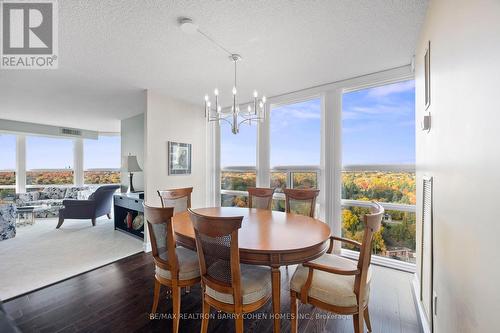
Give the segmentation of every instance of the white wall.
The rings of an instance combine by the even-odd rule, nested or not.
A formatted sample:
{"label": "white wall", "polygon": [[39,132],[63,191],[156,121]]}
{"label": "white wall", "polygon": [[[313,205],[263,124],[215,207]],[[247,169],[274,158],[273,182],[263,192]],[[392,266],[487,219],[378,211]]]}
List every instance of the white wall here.
{"label": "white wall", "polygon": [[421,181],[424,174],[434,176],[434,289],[438,298],[434,327],[436,332],[498,332],[498,307],[500,303],[500,268],[499,264],[500,236],[500,222],[497,215],[500,179],[500,100],[499,96],[500,60],[500,0],[437,0],[431,1],[417,48],[416,59],[416,88],[417,124],[421,121],[424,113],[423,90],[423,58],[427,41],[431,40],[431,100],[432,128],[429,134],[417,130],[418,222],[421,210]]}
{"label": "white wall", "polygon": [[[146,201],[149,205],[162,206],[156,191],[160,189],[164,189],[184,187],[193,187],[192,204],[193,208],[205,206],[206,201],[206,122],[202,104],[194,105],[166,96],[160,95],[152,91],[147,91],[146,130],[146,140],[145,144],[146,150],[145,177],[145,189]],[[190,175],[168,175],[167,158],[168,141],[192,144],[192,171]]]}
{"label": "white wall", "polygon": [[[122,189],[127,189],[129,185],[129,176],[124,167],[124,158],[130,154],[137,156],[139,166],[144,170],[144,167],[145,117],[144,113],[133,117],[125,119],[121,121],[121,152],[122,160],[121,181]],[[136,191],[144,190],[144,172],[135,172],[133,178],[133,184]],[[146,103],[146,96],[144,96],[144,106]]]}

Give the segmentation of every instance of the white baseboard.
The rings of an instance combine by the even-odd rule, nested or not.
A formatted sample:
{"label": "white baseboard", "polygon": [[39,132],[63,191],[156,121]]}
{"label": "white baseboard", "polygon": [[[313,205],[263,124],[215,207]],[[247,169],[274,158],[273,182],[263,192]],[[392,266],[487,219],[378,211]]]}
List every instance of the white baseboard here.
{"label": "white baseboard", "polygon": [[145,242],[143,245],[144,252],[147,253],[148,253],[152,251],[152,247],[150,242]]}
{"label": "white baseboard", "polygon": [[430,324],[425,313],[422,302],[420,300],[420,283],[417,274],[414,274],[414,277],[412,281],[412,292],[417,313],[417,317],[422,333],[432,333],[432,329]]}

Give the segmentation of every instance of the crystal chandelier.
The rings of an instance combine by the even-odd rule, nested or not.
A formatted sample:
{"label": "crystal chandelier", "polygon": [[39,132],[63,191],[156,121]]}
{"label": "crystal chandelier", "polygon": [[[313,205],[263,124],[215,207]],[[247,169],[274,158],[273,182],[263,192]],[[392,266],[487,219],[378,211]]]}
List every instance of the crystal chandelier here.
{"label": "crystal chandelier", "polygon": [[239,126],[244,123],[252,124],[252,122],[263,121],[266,116],[266,97],[259,98],[257,90],[254,90],[253,97],[253,101],[249,103],[244,103],[240,105],[237,98],[237,62],[241,60],[241,56],[237,54],[231,54],[229,58],[234,62],[234,84],[232,90],[232,104],[230,112],[224,112],[220,104],[219,97],[219,92],[217,88],[214,91],[215,105],[212,104],[208,95],[205,95],[205,116],[208,122],[215,121],[225,121],[229,123],[233,134],[239,133]]}

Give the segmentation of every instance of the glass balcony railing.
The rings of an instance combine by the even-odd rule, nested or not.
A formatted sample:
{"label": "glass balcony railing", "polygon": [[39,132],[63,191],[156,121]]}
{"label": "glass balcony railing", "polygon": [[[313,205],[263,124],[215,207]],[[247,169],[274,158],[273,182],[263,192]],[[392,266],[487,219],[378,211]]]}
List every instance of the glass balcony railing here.
{"label": "glass balcony railing", "polygon": [[[347,167],[342,173],[342,236],[360,241],[363,233],[363,215],[369,211],[370,201],[379,201],[384,207],[386,212],[382,222],[382,228],[375,236],[373,249],[374,261],[393,259],[382,263],[391,266],[399,265],[400,269],[414,270],[415,260],[416,229],[415,212],[415,172],[413,166],[365,166]],[[284,193],[283,188],[318,188],[320,172],[319,167],[306,167],[291,166],[271,169],[270,186],[276,188],[273,203],[273,209],[279,211],[285,211]],[[256,178],[256,168],[233,168],[223,169],[221,173],[221,206],[247,206],[247,196],[246,187],[255,186]],[[355,257],[359,254],[352,248],[346,247],[341,250],[344,255]]]}
{"label": "glass balcony railing", "polygon": [[[395,259],[404,263],[414,267],[416,259],[416,228],[415,205],[416,201],[415,190],[415,170],[414,165],[360,165],[356,166],[347,166],[342,173],[342,236],[360,241],[363,234],[363,217],[369,210],[370,201],[378,201],[386,208],[381,230],[376,233],[373,246],[373,254],[379,257]],[[345,247],[346,253],[354,249]]]}

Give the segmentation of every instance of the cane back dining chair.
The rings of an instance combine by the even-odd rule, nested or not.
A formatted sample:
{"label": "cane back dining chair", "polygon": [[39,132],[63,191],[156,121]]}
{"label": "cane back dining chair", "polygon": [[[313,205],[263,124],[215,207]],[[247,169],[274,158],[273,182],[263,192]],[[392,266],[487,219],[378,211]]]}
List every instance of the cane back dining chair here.
{"label": "cane back dining chair", "polygon": [[158,190],[157,192],[161,199],[162,207],[174,207],[174,214],[186,211],[189,208],[191,208],[191,194],[193,190],[193,186],[188,188],[183,188],[163,190]]}
{"label": "cane back dining chair", "polygon": [[248,208],[255,208],[271,210],[273,195],[275,190],[272,188],[262,188],[251,187],[247,188],[248,194]]}
{"label": "cane back dining chair", "polygon": [[203,303],[202,307],[203,311],[201,332],[207,332],[209,319],[210,308],[213,307],[221,311],[234,314],[235,320],[236,332],[243,332],[243,314],[255,311],[265,305],[270,298],[272,290],[270,268],[261,266],[240,264],[238,241],[238,232],[241,227],[243,217],[213,217],[201,215],[189,209],[192,224],[194,228],[201,275],[202,295]]}
{"label": "cane back dining chair", "polygon": [[287,213],[292,213],[309,216],[314,218],[315,211],[316,205],[316,199],[320,191],[313,189],[284,189],[283,191],[285,194],[285,209]]}
{"label": "cane back dining chair", "polygon": [[200,283],[200,274],[197,253],[183,247],[176,247],[175,238],[171,219],[173,215],[174,208],[170,207],[163,208],[151,207],[144,203],[144,213],[148,228],[152,247],[152,253],[155,266],[155,278],[154,297],[152,309],[152,313],[156,313],[160,295],[161,285],[171,288],[173,307],[173,332],[178,332],[179,328],[179,323],[181,299],[181,287],[188,287]]}
{"label": "cane back dining chair", "polygon": [[[362,243],[339,237],[331,236],[329,249],[326,254],[317,259],[298,266],[290,282],[291,302],[291,332],[296,333],[298,324],[297,313],[297,299],[306,304],[310,304],[322,309],[339,314],[353,315],[354,333],[364,333],[364,322],[366,322],[367,330],[371,333],[371,326],[368,305],[370,289],[371,271],[370,267],[373,238],[374,233],[380,229],[384,208],[377,203],[373,203],[372,213],[364,215],[364,222],[365,228]],[[359,248],[360,252],[358,262],[341,257],[332,253],[334,241],[344,242]]]}

